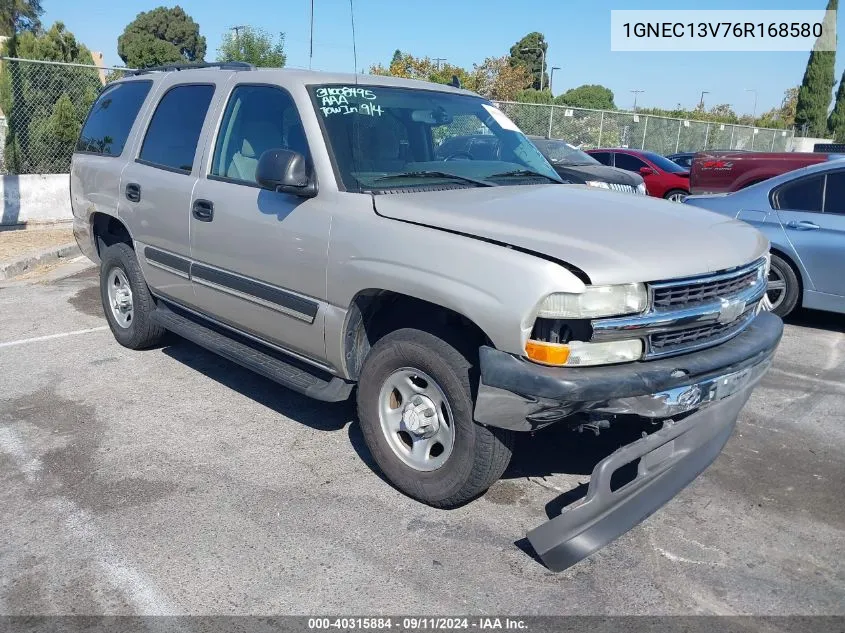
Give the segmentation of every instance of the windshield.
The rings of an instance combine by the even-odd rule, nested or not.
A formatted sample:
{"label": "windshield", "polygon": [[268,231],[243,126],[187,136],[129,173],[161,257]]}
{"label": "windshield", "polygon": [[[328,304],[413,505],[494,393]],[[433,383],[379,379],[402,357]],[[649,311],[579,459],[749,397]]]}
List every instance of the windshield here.
{"label": "windshield", "polygon": [[511,121],[488,101],[476,96],[426,90],[365,85],[335,85],[315,85],[309,88],[342,187],[349,191],[377,191],[400,188],[413,190],[561,182],[555,171],[539,151]]}
{"label": "windshield", "polygon": [[689,171],[688,169],[683,167],[663,156],[652,152],[643,152],[643,156],[645,157],[660,169],[667,172],[674,173],[684,173]]}
{"label": "windshield", "polygon": [[533,141],[543,155],[553,164],[574,165],[590,165],[601,164],[596,159],[575,147],[561,140],[551,139],[537,139]]}

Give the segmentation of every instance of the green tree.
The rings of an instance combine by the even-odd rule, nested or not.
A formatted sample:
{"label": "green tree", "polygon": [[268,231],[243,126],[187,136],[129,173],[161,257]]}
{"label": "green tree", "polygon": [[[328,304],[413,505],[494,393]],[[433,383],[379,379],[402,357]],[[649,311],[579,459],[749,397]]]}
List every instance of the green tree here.
{"label": "green tree", "polygon": [[118,38],[118,54],[129,67],[139,68],[179,62],[203,62],[206,51],[206,40],[199,32],[199,25],[178,5],[172,8],[159,7],[147,12],[139,13]]}
{"label": "green tree", "polygon": [[591,84],[577,87],[568,90],[553,100],[556,104],[582,108],[612,110],[616,109],[613,92],[609,89],[600,85]]}
{"label": "green tree", "polygon": [[[835,84],[835,51],[826,51],[818,50],[820,37],[810,54],[798,95],[796,108],[795,125],[802,131],[806,125],[807,135],[818,137],[825,135],[828,127],[827,116],[832,96],[832,89]],[[828,0],[827,11],[837,11],[838,0]]]}
{"label": "green tree", "polygon": [[840,143],[845,142],[845,72],[844,72],[837,91],[834,108],[828,119],[828,133],[834,136],[835,142]]}
{"label": "green tree", "polygon": [[261,29],[248,26],[237,32],[224,35],[217,53],[217,61],[240,61],[247,62],[260,67],[283,67],[286,62],[286,55],[284,51],[284,33],[279,34],[278,39],[274,41],[272,35]]}
{"label": "green tree", "polygon": [[510,48],[510,64],[515,65],[521,64],[526,67],[533,77],[532,87],[538,90],[542,87],[546,89],[549,85],[548,77],[543,64],[544,54],[547,54],[548,46],[542,33],[532,32],[525,36]]}
{"label": "green tree", "polygon": [[521,91],[516,96],[516,101],[521,103],[536,104],[552,104],[554,100],[550,91],[545,90],[541,91],[532,87]]}
{"label": "green tree", "polygon": [[0,35],[11,36],[15,33],[27,30],[35,32],[41,29],[40,17],[43,13],[40,0],[0,0]]}
{"label": "green tree", "polygon": [[67,62],[92,66],[91,70],[75,67],[51,65],[5,60],[0,71],[0,107],[6,115],[8,128],[4,155],[6,169],[11,173],[60,173],[68,171],[71,155],[83,120],[100,87],[99,78],[90,53],[61,22],[56,22],[50,29],[37,35],[28,30],[15,35],[4,43],[3,53],[11,57],[36,60]]}
{"label": "green tree", "polygon": [[402,51],[398,49],[396,49],[392,57],[391,61],[391,65],[400,61],[401,61],[402,55]]}

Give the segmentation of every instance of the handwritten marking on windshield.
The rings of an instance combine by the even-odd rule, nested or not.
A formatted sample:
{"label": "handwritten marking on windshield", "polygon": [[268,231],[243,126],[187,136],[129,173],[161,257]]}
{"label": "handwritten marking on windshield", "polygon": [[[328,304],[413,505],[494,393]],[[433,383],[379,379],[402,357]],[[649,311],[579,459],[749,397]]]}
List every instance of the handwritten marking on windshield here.
{"label": "handwritten marking on windshield", "polygon": [[[347,86],[340,87],[325,87],[316,89],[316,96],[320,101],[320,109],[325,117],[337,114],[347,115],[352,114],[361,114],[371,116],[379,116],[383,115],[383,109],[377,104],[370,102],[376,100],[376,95],[369,89]],[[350,98],[354,100],[350,104]]]}

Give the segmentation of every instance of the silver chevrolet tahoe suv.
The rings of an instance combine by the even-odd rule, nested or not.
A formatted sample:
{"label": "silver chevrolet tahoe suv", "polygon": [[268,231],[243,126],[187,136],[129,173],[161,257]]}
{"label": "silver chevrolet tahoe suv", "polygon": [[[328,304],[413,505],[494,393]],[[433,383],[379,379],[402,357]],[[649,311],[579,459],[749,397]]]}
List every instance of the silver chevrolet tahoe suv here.
{"label": "silver chevrolet tahoe suv", "polygon": [[[616,538],[664,504],[711,463],[725,444],[750,393],[769,365],[782,334],[781,319],[760,309],[767,283],[768,242],[751,226],[698,209],[560,182],[554,170],[511,120],[490,101],[459,88],[394,78],[269,69],[231,63],[198,68],[164,67],[137,72],[106,87],[88,114],[72,161],[71,190],[75,235],[84,253],[100,265],[101,294],[106,317],[118,343],[133,349],[155,346],[167,329],[295,391],[325,401],[343,401],[355,392],[362,433],[377,465],[393,485],[421,502],[448,509],[478,497],[503,474],[509,462],[516,432],[536,432],[552,424],[597,431],[611,425],[643,425],[642,437],[597,463],[585,498],[527,535],[546,566],[561,571]],[[495,135],[498,151],[484,158],[436,152],[450,136]],[[621,486],[612,475],[631,463],[633,473]]]}

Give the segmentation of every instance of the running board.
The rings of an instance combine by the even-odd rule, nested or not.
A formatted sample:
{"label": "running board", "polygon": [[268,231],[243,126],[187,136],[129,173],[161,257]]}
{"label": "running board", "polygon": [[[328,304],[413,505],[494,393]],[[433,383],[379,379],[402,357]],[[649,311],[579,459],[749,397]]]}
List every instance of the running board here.
{"label": "running board", "polygon": [[176,312],[160,301],[157,308],[151,316],[154,323],[202,347],[292,390],[318,400],[330,402],[336,402],[348,399],[354,385],[336,376],[331,375],[316,368],[312,369],[302,362],[290,357],[282,358],[282,354],[232,333],[225,333],[222,329]]}

